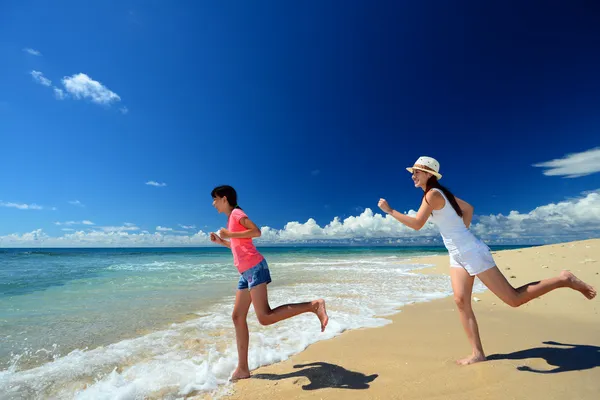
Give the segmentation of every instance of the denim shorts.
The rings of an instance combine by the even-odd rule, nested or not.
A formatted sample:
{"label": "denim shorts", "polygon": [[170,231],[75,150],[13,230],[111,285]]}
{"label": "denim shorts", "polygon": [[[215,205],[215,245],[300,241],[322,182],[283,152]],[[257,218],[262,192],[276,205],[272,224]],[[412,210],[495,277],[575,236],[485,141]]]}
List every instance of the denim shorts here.
{"label": "denim shorts", "polygon": [[238,290],[251,289],[256,286],[265,283],[267,284],[271,282],[271,278],[268,266],[266,259],[263,259],[260,263],[253,267],[243,272],[240,277],[238,284]]}

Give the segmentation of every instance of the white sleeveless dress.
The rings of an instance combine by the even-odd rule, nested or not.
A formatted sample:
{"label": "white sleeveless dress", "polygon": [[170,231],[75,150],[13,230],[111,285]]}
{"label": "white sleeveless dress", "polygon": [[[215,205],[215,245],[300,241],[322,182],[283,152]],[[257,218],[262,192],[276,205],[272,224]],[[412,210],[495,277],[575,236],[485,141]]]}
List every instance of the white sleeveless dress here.
{"label": "white sleeveless dress", "polygon": [[433,211],[430,219],[439,229],[445,246],[449,252],[451,267],[464,268],[472,277],[493,267],[496,265],[488,246],[475,236],[465,225],[463,220],[456,212],[442,191],[438,189],[434,188],[434,190],[440,193],[445,199],[445,204],[442,209]]}

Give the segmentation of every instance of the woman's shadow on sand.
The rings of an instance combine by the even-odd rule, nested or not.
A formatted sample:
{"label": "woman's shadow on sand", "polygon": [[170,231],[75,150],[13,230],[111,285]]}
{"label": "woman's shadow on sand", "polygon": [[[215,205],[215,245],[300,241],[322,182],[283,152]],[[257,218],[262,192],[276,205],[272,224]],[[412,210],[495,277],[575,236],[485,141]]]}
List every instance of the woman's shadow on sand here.
{"label": "woman's shadow on sand", "polygon": [[540,347],[528,349],[506,354],[494,354],[487,357],[488,360],[520,360],[532,358],[541,358],[545,359],[547,363],[557,367],[549,370],[539,370],[524,366],[517,367],[518,370],[545,374],[549,374],[590,369],[600,367],[600,347],[591,345],[587,345],[565,344],[552,341],[542,342],[547,345],[559,346],[561,347]]}
{"label": "woman's shadow on sand", "polygon": [[309,379],[311,383],[301,386],[305,390],[314,390],[326,388],[359,389],[367,389],[370,387],[369,383],[375,380],[379,376],[375,374],[367,376],[359,372],[351,371],[336,365],[323,362],[314,362],[314,363],[294,365],[294,368],[305,368],[291,373],[278,375],[276,374],[260,374],[252,375],[252,378],[271,380],[279,380],[293,378],[305,377]]}

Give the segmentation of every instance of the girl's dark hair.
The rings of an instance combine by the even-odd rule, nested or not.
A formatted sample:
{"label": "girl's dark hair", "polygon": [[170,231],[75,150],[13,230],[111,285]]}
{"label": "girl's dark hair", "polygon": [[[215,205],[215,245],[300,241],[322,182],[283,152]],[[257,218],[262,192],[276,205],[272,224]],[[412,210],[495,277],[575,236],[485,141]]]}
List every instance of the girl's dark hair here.
{"label": "girl's dark hair", "polygon": [[241,209],[237,203],[237,194],[234,188],[228,185],[223,185],[214,188],[211,193],[211,196],[213,199],[217,197],[226,197],[228,202],[231,207]]}
{"label": "girl's dark hair", "polygon": [[427,183],[425,192],[423,196],[427,202],[425,195],[433,188],[440,189],[448,200],[458,215],[458,216],[462,217],[463,215],[462,211],[456,200],[455,196],[445,187],[441,185],[436,177],[432,175],[428,180]]}

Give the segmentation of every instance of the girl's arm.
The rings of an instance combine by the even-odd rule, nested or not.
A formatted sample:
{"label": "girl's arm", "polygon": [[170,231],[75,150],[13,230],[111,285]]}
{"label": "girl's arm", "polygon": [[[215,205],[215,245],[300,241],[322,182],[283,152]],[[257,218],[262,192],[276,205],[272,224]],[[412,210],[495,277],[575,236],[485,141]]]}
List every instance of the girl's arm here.
{"label": "girl's arm", "polygon": [[462,217],[466,227],[469,228],[472,221],[472,219],[474,211],[474,207],[468,203],[462,200],[457,197],[455,197],[456,200],[459,206],[463,213],[463,217]]}
{"label": "girl's arm", "polygon": [[261,232],[259,228],[247,217],[243,217],[239,221],[241,225],[248,229],[246,231],[238,232],[231,232],[224,228],[219,231],[219,235],[223,238],[253,238],[261,236]]}
{"label": "girl's arm", "polygon": [[420,230],[425,225],[435,207],[443,207],[443,202],[444,200],[440,194],[435,191],[430,191],[423,200],[415,218],[401,213],[391,208],[385,199],[380,199],[379,206],[383,211],[389,214],[397,220],[408,227],[415,230]]}
{"label": "girl's arm", "polygon": [[224,246],[228,248],[232,248],[231,247],[230,241],[225,240],[220,237],[214,233],[212,231],[210,234],[210,240],[215,243],[217,243]]}

